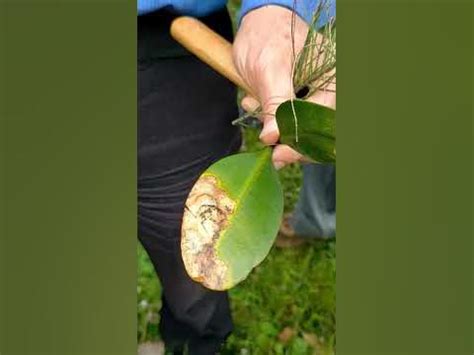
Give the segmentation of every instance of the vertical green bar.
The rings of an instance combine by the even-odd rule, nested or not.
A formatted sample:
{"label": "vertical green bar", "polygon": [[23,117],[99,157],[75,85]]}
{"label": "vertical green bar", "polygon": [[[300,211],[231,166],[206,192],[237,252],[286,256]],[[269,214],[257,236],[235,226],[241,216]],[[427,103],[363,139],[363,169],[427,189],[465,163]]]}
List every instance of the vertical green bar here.
{"label": "vertical green bar", "polygon": [[[4,172],[6,167],[6,148],[5,144],[6,140],[5,120],[6,114],[5,110],[6,104],[6,90],[4,78],[6,74],[6,68],[4,56],[0,54],[0,352],[2,351],[4,342],[4,331],[5,327],[4,322],[5,306],[3,292],[1,291],[4,287],[5,273],[5,246],[6,224],[5,214],[6,216],[5,193],[6,189]],[[5,53],[6,45],[6,33],[5,28],[6,18],[6,14],[1,5],[0,6],[0,53]]]}
{"label": "vertical green bar", "polygon": [[1,283],[3,335],[0,352],[7,355],[48,354],[136,354],[136,98],[136,1],[79,2],[75,1],[9,1],[1,4],[4,44],[1,54],[6,70],[1,80],[8,90],[2,94],[7,104],[1,110],[6,119],[2,134],[2,146],[7,152],[6,165],[1,167],[5,181],[6,226],[2,226],[2,266],[7,265]]}
{"label": "vertical green bar", "polygon": [[337,257],[338,263],[337,290],[337,352],[342,355],[355,354],[472,354],[472,298],[473,271],[472,266],[472,86],[473,8],[472,1],[370,1],[338,0],[338,108],[337,123],[338,145],[337,201],[338,225]]}

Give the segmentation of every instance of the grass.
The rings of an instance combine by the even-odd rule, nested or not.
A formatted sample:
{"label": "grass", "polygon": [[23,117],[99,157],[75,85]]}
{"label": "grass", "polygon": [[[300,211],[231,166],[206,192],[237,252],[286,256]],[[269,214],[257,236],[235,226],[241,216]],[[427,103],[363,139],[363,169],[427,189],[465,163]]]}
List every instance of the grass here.
{"label": "grass", "polygon": [[[335,345],[335,277],[336,269],[334,241],[314,241],[304,246],[293,249],[273,249],[263,263],[257,267],[248,279],[229,291],[235,327],[234,332],[227,341],[223,354],[289,354],[293,355],[314,354],[333,354]],[[138,279],[137,294],[138,328],[137,335],[139,342],[160,340],[158,328],[161,290],[152,265],[143,249],[138,246]],[[292,165],[281,170],[279,174],[284,188],[285,211],[291,211],[298,198],[302,178],[300,165]],[[256,130],[247,128],[244,133],[245,141],[243,151],[254,151],[261,148]],[[239,6],[239,0],[230,0],[229,7],[235,26],[236,11]]]}

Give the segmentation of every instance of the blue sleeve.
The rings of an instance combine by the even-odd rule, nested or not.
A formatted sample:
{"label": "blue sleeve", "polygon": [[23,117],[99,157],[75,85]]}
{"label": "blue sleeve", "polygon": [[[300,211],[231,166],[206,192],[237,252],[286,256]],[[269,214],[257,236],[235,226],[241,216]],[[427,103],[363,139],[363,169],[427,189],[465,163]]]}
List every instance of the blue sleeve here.
{"label": "blue sleeve", "polygon": [[166,6],[166,1],[160,0],[137,0],[137,5],[138,15],[142,15],[157,10]]}
{"label": "blue sleeve", "polygon": [[226,6],[227,0],[156,0],[137,0],[138,15],[142,15],[161,9],[165,8],[180,14],[198,17],[205,16]]}
{"label": "blue sleeve", "polygon": [[[252,10],[267,5],[279,5],[293,10],[307,22],[310,23],[314,12],[317,8],[321,1],[322,0],[251,0],[243,0],[240,16],[240,19],[246,14]],[[330,18],[335,16],[336,7],[335,6],[335,0],[328,0],[328,9],[322,13],[318,21],[317,27],[323,26]]]}

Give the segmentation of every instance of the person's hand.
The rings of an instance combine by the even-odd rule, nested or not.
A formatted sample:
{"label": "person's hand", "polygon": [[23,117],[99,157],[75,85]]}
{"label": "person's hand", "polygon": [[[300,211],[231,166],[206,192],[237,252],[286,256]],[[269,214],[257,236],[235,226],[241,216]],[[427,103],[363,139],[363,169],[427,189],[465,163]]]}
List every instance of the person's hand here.
{"label": "person's hand", "polygon": [[[235,66],[245,82],[252,90],[256,97],[246,96],[241,103],[242,107],[247,111],[252,112],[261,105],[262,113],[260,118],[263,122],[263,129],[260,135],[261,141],[268,145],[275,145],[280,137],[275,116],[276,109],[282,102],[294,97],[292,75],[293,51],[297,54],[303,47],[308,30],[308,25],[290,10],[280,6],[269,5],[254,10],[245,15],[236,36],[233,47],[233,55]],[[272,157],[274,165],[277,169],[289,164],[303,159],[302,155],[285,145],[276,145]],[[308,100],[330,107],[335,107],[335,92],[331,90],[318,92]],[[292,20],[294,24],[292,32]]]}

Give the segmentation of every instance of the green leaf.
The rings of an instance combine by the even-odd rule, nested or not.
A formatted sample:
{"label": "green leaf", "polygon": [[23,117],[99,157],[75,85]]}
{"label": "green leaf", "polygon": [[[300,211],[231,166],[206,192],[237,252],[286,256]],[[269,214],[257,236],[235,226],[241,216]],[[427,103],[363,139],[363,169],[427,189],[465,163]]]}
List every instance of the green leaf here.
{"label": "green leaf", "polygon": [[227,290],[246,278],[252,269],[262,261],[270,250],[278,231],[283,211],[283,194],[277,173],[271,161],[271,148],[266,148],[260,152],[238,154],[223,159],[214,164],[204,172],[194,186],[188,197],[183,218],[181,245],[182,256],[186,270],[190,277],[212,290]]}
{"label": "green leaf", "polygon": [[276,113],[276,117],[280,133],[280,142],[288,145],[307,157],[316,162],[323,163],[334,163],[336,159],[335,136],[335,110],[310,102],[297,99],[286,101],[279,106]]}

